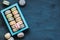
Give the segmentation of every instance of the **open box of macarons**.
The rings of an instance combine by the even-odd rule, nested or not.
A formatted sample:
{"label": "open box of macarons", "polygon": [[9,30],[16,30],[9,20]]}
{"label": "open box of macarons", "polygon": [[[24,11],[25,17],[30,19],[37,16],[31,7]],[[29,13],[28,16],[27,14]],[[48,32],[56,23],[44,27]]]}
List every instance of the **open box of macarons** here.
{"label": "open box of macarons", "polygon": [[5,21],[10,32],[12,36],[17,34],[29,28],[23,15],[20,9],[20,8],[17,3],[14,4],[5,9],[1,10],[2,15]]}

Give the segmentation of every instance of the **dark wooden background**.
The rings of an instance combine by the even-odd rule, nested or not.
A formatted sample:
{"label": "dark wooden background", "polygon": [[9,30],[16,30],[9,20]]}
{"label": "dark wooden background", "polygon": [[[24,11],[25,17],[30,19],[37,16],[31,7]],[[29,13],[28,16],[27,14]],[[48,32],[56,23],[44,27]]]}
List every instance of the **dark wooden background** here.
{"label": "dark wooden background", "polygon": [[[28,31],[25,31],[25,37],[21,39],[19,39],[15,37],[14,36],[15,40],[60,40],[60,0],[26,0],[27,4],[25,7],[21,7],[22,12],[29,26],[30,27]],[[7,28],[6,23],[5,23],[1,14],[0,12],[0,40],[5,40],[4,35],[6,32],[9,32]],[[7,7],[8,6],[4,6],[2,3],[2,0],[0,0],[0,10],[1,10]],[[11,3],[11,5],[15,3],[18,3],[19,0],[9,0]]]}

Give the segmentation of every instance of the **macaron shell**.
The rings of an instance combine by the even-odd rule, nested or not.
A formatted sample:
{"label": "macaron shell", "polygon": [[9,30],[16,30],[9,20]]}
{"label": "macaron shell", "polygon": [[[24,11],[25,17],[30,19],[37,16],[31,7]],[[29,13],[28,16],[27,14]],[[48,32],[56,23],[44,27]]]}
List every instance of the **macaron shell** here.
{"label": "macaron shell", "polygon": [[12,12],[16,10],[16,7],[14,7],[12,8],[11,9]]}
{"label": "macaron shell", "polygon": [[10,26],[12,27],[13,30],[15,27],[15,25]]}
{"label": "macaron shell", "polygon": [[10,14],[6,15],[7,18],[13,17],[12,16],[11,12]]}
{"label": "macaron shell", "polygon": [[20,21],[16,23],[23,24],[23,23],[24,22]]}
{"label": "macaron shell", "polygon": [[20,16],[21,15],[18,14],[14,15],[14,18],[16,18]]}
{"label": "macaron shell", "polygon": [[6,16],[8,14],[12,12],[10,10],[6,10],[8,11],[5,11]]}
{"label": "macaron shell", "polygon": [[24,37],[24,33],[23,32],[19,32],[21,33],[17,34],[17,37],[20,38]]}
{"label": "macaron shell", "polygon": [[17,22],[21,21],[21,19],[16,19],[16,23]]}
{"label": "macaron shell", "polygon": [[21,17],[17,17],[16,20],[22,19],[21,18]]}
{"label": "macaron shell", "polygon": [[18,30],[15,28],[14,27],[13,32],[16,32]]}
{"label": "macaron shell", "polygon": [[15,38],[11,37],[7,40],[15,40],[13,39]]}
{"label": "macaron shell", "polygon": [[24,6],[26,3],[26,1],[24,0],[19,0],[19,4],[22,6]]}
{"label": "macaron shell", "polygon": [[15,21],[11,21],[10,24],[11,25],[17,24],[16,23]]}
{"label": "macaron shell", "polygon": [[21,28],[18,22],[17,24],[16,22],[15,27],[17,30]]}
{"label": "macaron shell", "polygon": [[14,19],[15,18],[12,17],[8,18],[8,21],[13,21]]}
{"label": "macaron shell", "polygon": [[10,2],[5,0],[3,2],[3,4],[8,6],[9,4],[10,6]]}
{"label": "macaron shell", "polygon": [[18,11],[16,10],[11,13],[14,15],[18,14]]}
{"label": "macaron shell", "polygon": [[24,28],[24,24],[19,25],[22,27],[20,28]]}
{"label": "macaron shell", "polygon": [[11,37],[10,33],[6,33],[5,36],[6,39],[9,39]]}

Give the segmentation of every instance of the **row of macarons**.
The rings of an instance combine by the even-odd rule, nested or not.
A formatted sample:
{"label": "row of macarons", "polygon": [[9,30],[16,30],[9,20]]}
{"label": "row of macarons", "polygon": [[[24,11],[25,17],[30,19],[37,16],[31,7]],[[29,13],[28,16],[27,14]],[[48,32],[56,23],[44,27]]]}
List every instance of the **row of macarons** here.
{"label": "row of macarons", "polygon": [[15,16],[15,12],[17,15],[18,12],[16,7],[14,7],[9,10],[6,10],[5,13],[6,15],[12,12]]}

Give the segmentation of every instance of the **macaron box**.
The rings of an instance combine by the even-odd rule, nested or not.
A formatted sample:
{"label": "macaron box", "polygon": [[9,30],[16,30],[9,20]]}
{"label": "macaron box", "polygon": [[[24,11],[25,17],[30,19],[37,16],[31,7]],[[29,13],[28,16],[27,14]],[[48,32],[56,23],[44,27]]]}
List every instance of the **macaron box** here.
{"label": "macaron box", "polygon": [[10,32],[12,36],[17,34],[29,28],[23,15],[20,8],[17,3],[14,4],[5,9],[1,10],[2,15],[5,21]]}

